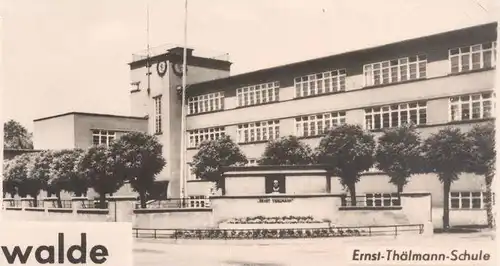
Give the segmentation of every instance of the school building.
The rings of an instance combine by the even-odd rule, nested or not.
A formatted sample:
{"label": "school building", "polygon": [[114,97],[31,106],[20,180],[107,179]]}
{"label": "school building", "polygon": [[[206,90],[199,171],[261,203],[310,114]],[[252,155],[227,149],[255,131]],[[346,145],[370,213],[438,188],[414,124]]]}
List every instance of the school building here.
{"label": "school building", "polygon": [[[267,141],[283,136],[294,135],[315,148],[325,128],[343,123],[358,124],[378,136],[382,129],[401,125],[410,121],[417,124],[423,138],[447,126],[455,126],[467,131],[476,123],[484,123],[494,119],[494,94],[497,23],[490,23],[383,45],[230,76],[231,62],[224,59],[199,56],[194,49],[188,49],[187,73],[182,72],[182,46],[147,55],[137,53],[130,65],[130,91],[131,117],[115,117],[104,115],[74,113],[35,120],[35,149],[60,147],[60,140],[80,147],[109,141],[109,135],[113,140],[122,132],[136,130],[154,133],[164,145],[164,156],[168,164],[157,179],[168,184],[168,195],[175,198],[179,195],[181,108],[180,88],[182,76],[187,74],[186,126],[187,162],[196,154],[198,145],[203,141],[227,135],[236,141],[249,159],[249,165],[254,165],[263,152]],[[485,223],[484,196],[484,177],[465,174],[451,186],[451,223],[478,224]],[[357,194],[382,198],[396,191],[396,187],[388,182],[387,176],[375,169],[364,174],[357,186]],[[442,206],[442,186],[435,175],[414,175],[404,192],[427,191],[432,193],[433,207],[438,211]],[[78,118],[84,126],[66,130],[69,135],[56,139],[50,132],[58,131],[64,119],[71,121],[71,125],[78,125]],[[195,177],[186,172],[188,183],[197,181]],[[56,142],[47,144],[42,135],[50,136],[47,141]]]}

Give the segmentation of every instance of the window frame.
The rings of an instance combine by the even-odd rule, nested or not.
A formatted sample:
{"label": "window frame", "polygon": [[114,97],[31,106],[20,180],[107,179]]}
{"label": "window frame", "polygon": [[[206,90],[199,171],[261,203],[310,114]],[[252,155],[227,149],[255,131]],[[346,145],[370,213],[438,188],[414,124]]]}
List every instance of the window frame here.
{"label": "window frame", "polygon": [[[92,145],[96,146],[103,145],[107,147],[117,138],[117,132],[112,130],[94,129],[92,129]],[[96,144],[94,141],[95,136],[96,137],[98,137],[99,141],[98,142],[100,143]],[[103,136],[106,140],[106,143],[102,143],[102,138]],[[111,140],[109,139],[112,138]]]}
{"label": "window frame", "polygon": [[[487,194],[485,192],[481,191],[450,191],[449,198],[449,205],[450,210],[482,210],[486,208],[485,194]],[[474,207],[473,200],[475,199],[479,199],[480,201],[480,206],[478,207]],[[467,198],[468,200],[468,207],[463,207],[463,202],[467,202]],[[454,206],[453,201],[454,200],[458,200],[458,206]],[[473,196],[473,193],[479,193],[479,195]],[[468,194],[469,195],[464,195],[464,194]]]}
{"label": "window frame", "polygon": [[[363,65],[363,75],[364,87],[381,86],[417,80],[423,79],[427,78],[427,68],[428,62],[427,55],[423,53],[420,53],[415,55],[390,59],[382,61],[374,62]],[[375,73],[376,71],[380,72],[380,79],[378,84],[376,84],[376,78]],[[384,83],[384,70],[387,69],[387,75],[388,81]],[[412,79],[412,66],[415,65],[415,77]],[[420,64],[422,63],[426,68],[422,71]],[[396,75],[393,74],[394,68],[396,69]],[[403,75],[403,69],[405,69],[406,75]],[[395,77],[396,81],[392,81]],[[367,82],[369,78],[371,82]],[[368,70],[371,73],[367,73]],[[407,77],[404,79],[401,77]]]}
{"label": "window frame", "polygon": [[258,166],[258,160],[260,159],[254,158],[249,158],[247,159],[248,161],[246,165],[247,166]]}
{"label": "window frame", "polygon": [[[450,122],[471,121],[485,119],[494,118],[496,109],[496,95],[494,91],[490,91],[486,92],[474,93],[469,94],[465,94],[454,96],[448,98],[448,121]],[[469,116],[468,120],[463,118],[463,106],[468,103]],[[484,117],[485,111],[485,102],[490,102],[490,117]],[[479,103],[479,118],[474,118],[474,103]],[[453,110],[456,105],[456,110],[458,119],[455,119]],[[479,96],[479,99],[474,99],[475,96]],[[487,94],[491,95],[487,98],[485,98],[485,95],[489,95]],[[467,96],[468,100],[462,100]]]}
{"label": "window frame", "polygon": [[280,83],[281,82],[277,81],[255,84],[242,87],[236,89],[236,106],[240,108],[245,107],[253,106],[267,103],[278,102],[279,100]]}
{"label": "window frame", "polygon": [[[270,120],[261,121],[246,123],[237,125],[237,144],[243,144],[257,142],[266,142],[270,140],[278,139],[280,136],[280,119],[274,119]],[[272,135],[271,137],[270,132]]]}
{"label": "window frame", "polygon": [[[384,192],[386,193],[366,193],[364,196],[365,206],[368,207],[400,207],[401,205],[400,198],[397,192],[390,193]],[[388,200],[389,204],[387,205],[385,204]],[[375,204],[380,201],[380,205]]]}
{"label": "window frame", "polygon": [[224,110],[224,101],[225,97],[224,94],[224,90],[195,96],[187,98],[187,114],[190,115],[200,114],[217,111]]}
{"label": "window frame", "polygon": [[225,128],[224,126],[221,126],[217,127],[213,127],[209,128],[197,129],[190,130],[187,132],[188,136],[187,141],[188,139],[188,148],[198,148],[203,142],[211,140],[216,140],[224,136],[225,136]]}
{"label": "window frame", "polygon": [[[295,117],[295,135],[298,137],[317,137],[322,135],[330,128],[336,126],[341,125],[346,123],[346,111],[336,111],[334,112],[329,112]],[[311,130],[311,124],[314,125],[314,131]],[[320,124],[324,127],[320,129]],[[308,134],[305,133],[307,129]],[[304,126],[307,125],[307,128]],[[328,128],[328,124],[330,125]]]}
{"label": "window frame", "polygon": [[153,97],[154,103],[154,133],[157,134],[162,134],[162,95],[158,95],[158,96]]}
{"label": "window frame", "polygon": [[[294,82],[295,94],[294,98],[303,98],[313,96],[342,92],[346,92],[347,73],[345,67],[340,69],[335,69],[327,71],[314,73],[297,77],[294,78]],[[319,87],[321,87],[321,92],[319,92]],[[305,91],[307,91],[307,95],[305,95]],[[321,84],[321,86],[317,85]]]}
{"label": "window frame", "polygon": [[[466,46],[456,47],[448,49],[448,62],[450,74],[455,74],[466,73],[472,71],[478,71],[476,70],[495,68],[496,66],[496,52],[497,54],[496,40],[491,42],[487,42]],[[489,51],[491,52],[491,57],[490,66],[485,66],[484,63],[485,62],[484,57],[485,53]],[[473,55],[476,54],[480,54],[479,64],[479,68],[473,68],[474,64]],[[464,65],[462,62],[463,60],[463,56],[468,56],[468,69],[463,69]],[[454,72],[454,69],[452,61],[453,58],[458,58],[457,66],[458,70]],[[484,45],[492,45],[488,48],[484,48]],[[478,48],[479,46],[479,50],[473,50]]]}
{"label": "window frame", "polygon": [[[405,123],[402,122],[402,117],[403,111],[406,111],[406,124],[411,123],[412,123],[412,111],[417,111],[415,112],[416,118],[416,123],[413,123],[418,126],[427,124],[427,101],[415,101],[411,102],[396,103],[385,105],[366,108],[364,110],[364,128],[368,130],[382,130],[382,129],[398,127],[404,125]],[[394,121],[392,115],[397,112],[397,125],[392,125]],[[377,120],[376,116],[379,116],[379,121],[380,127],[376,129],[374,125]],[[386,114],[388,115],[388,122],[389,126],[383,126],[386,124],[384,119]],[[398,106],[397,110],[391,109],[395,106]],[[368,121],[371,120],[371,126],[368,126]],[[371,119],[367,118],[371,115]],[[424,122],[420,121],[424,120]],[[401,106],[406,105],[403,107]]]}

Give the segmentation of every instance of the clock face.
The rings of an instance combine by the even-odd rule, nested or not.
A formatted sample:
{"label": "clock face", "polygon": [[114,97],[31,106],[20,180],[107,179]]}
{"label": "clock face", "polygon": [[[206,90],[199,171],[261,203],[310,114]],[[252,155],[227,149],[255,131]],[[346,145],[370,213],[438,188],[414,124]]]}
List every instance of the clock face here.
{"label": "clock face", "polygon": [[162,61],[157,63],[157,71],[160,76],[162,76],[166,73],[167,65],[166,61]]}
{"label": "clock face", "polygon": [[178,76],[182,76],[183,74],[183,65],[179,63],[177,63],[173,65],[173,69],[174,73]]}

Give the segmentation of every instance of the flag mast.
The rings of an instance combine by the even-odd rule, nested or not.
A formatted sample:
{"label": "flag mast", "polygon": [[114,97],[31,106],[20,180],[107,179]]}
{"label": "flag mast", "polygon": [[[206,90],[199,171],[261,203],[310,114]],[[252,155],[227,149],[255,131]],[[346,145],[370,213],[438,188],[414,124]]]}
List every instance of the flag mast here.
{"label": "flag mast", "polygon": [[151,71],[150,52],[150,23],[149,6],[149,2],[147,5],[147,27],[146,31],[147,39],[147,62],[146,60],[147,68],[147,92],[149,96],[149,94],[151,90],[150,86],[151,84]]}
{"label": "flag mast", "polygon": [[180,197],[185,199],[186,188],[185,190],[186,182],[186,177],[185,171],[186,165],[185,161],[186,139],[186,109],[185,104],[186,96],[187,62],[187,20],[188,14],[187,10],[188,4],[188,0],[185,0],[184,5],[184,41],[183,54],[182,87],[182,96],[181,103],[182,107],[181,112],[181,137],[180,171]]}

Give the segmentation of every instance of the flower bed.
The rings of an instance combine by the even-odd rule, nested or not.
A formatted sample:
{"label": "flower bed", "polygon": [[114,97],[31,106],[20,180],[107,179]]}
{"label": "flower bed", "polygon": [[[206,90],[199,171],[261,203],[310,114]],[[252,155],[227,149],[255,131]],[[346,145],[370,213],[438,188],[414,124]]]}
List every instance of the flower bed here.
{"label": "flower bed", "polygon": [[313,229],[270,229],[242,230],[226,230],[220,229],[198,230],[176,230],[172,237],[178,239],[266,239],[289,238],[316,238],[339,237],[360,236],[364,236],[368,235],[367,230],[334,228],[317,228]]}
{"label": "flower bed", "polygon": [[291,228],[294,229],[327,228],[331,227],[329,223],[325,223],[319,222],[321,223],[293,223],[295,224],[287,223],[264,223],[258,224],[252,223],[250,224],[220,223],[218,227],[220,229],[287,229]]}
{"label": "flower bed", "polygon": [[327,223],[331,221],[326,220],[320,221],[315,219],[311,216],[293,216],[273,217],[269,217],[257,216],[255,217],[235,218],[222,222],[228,224],[312,224]]}

